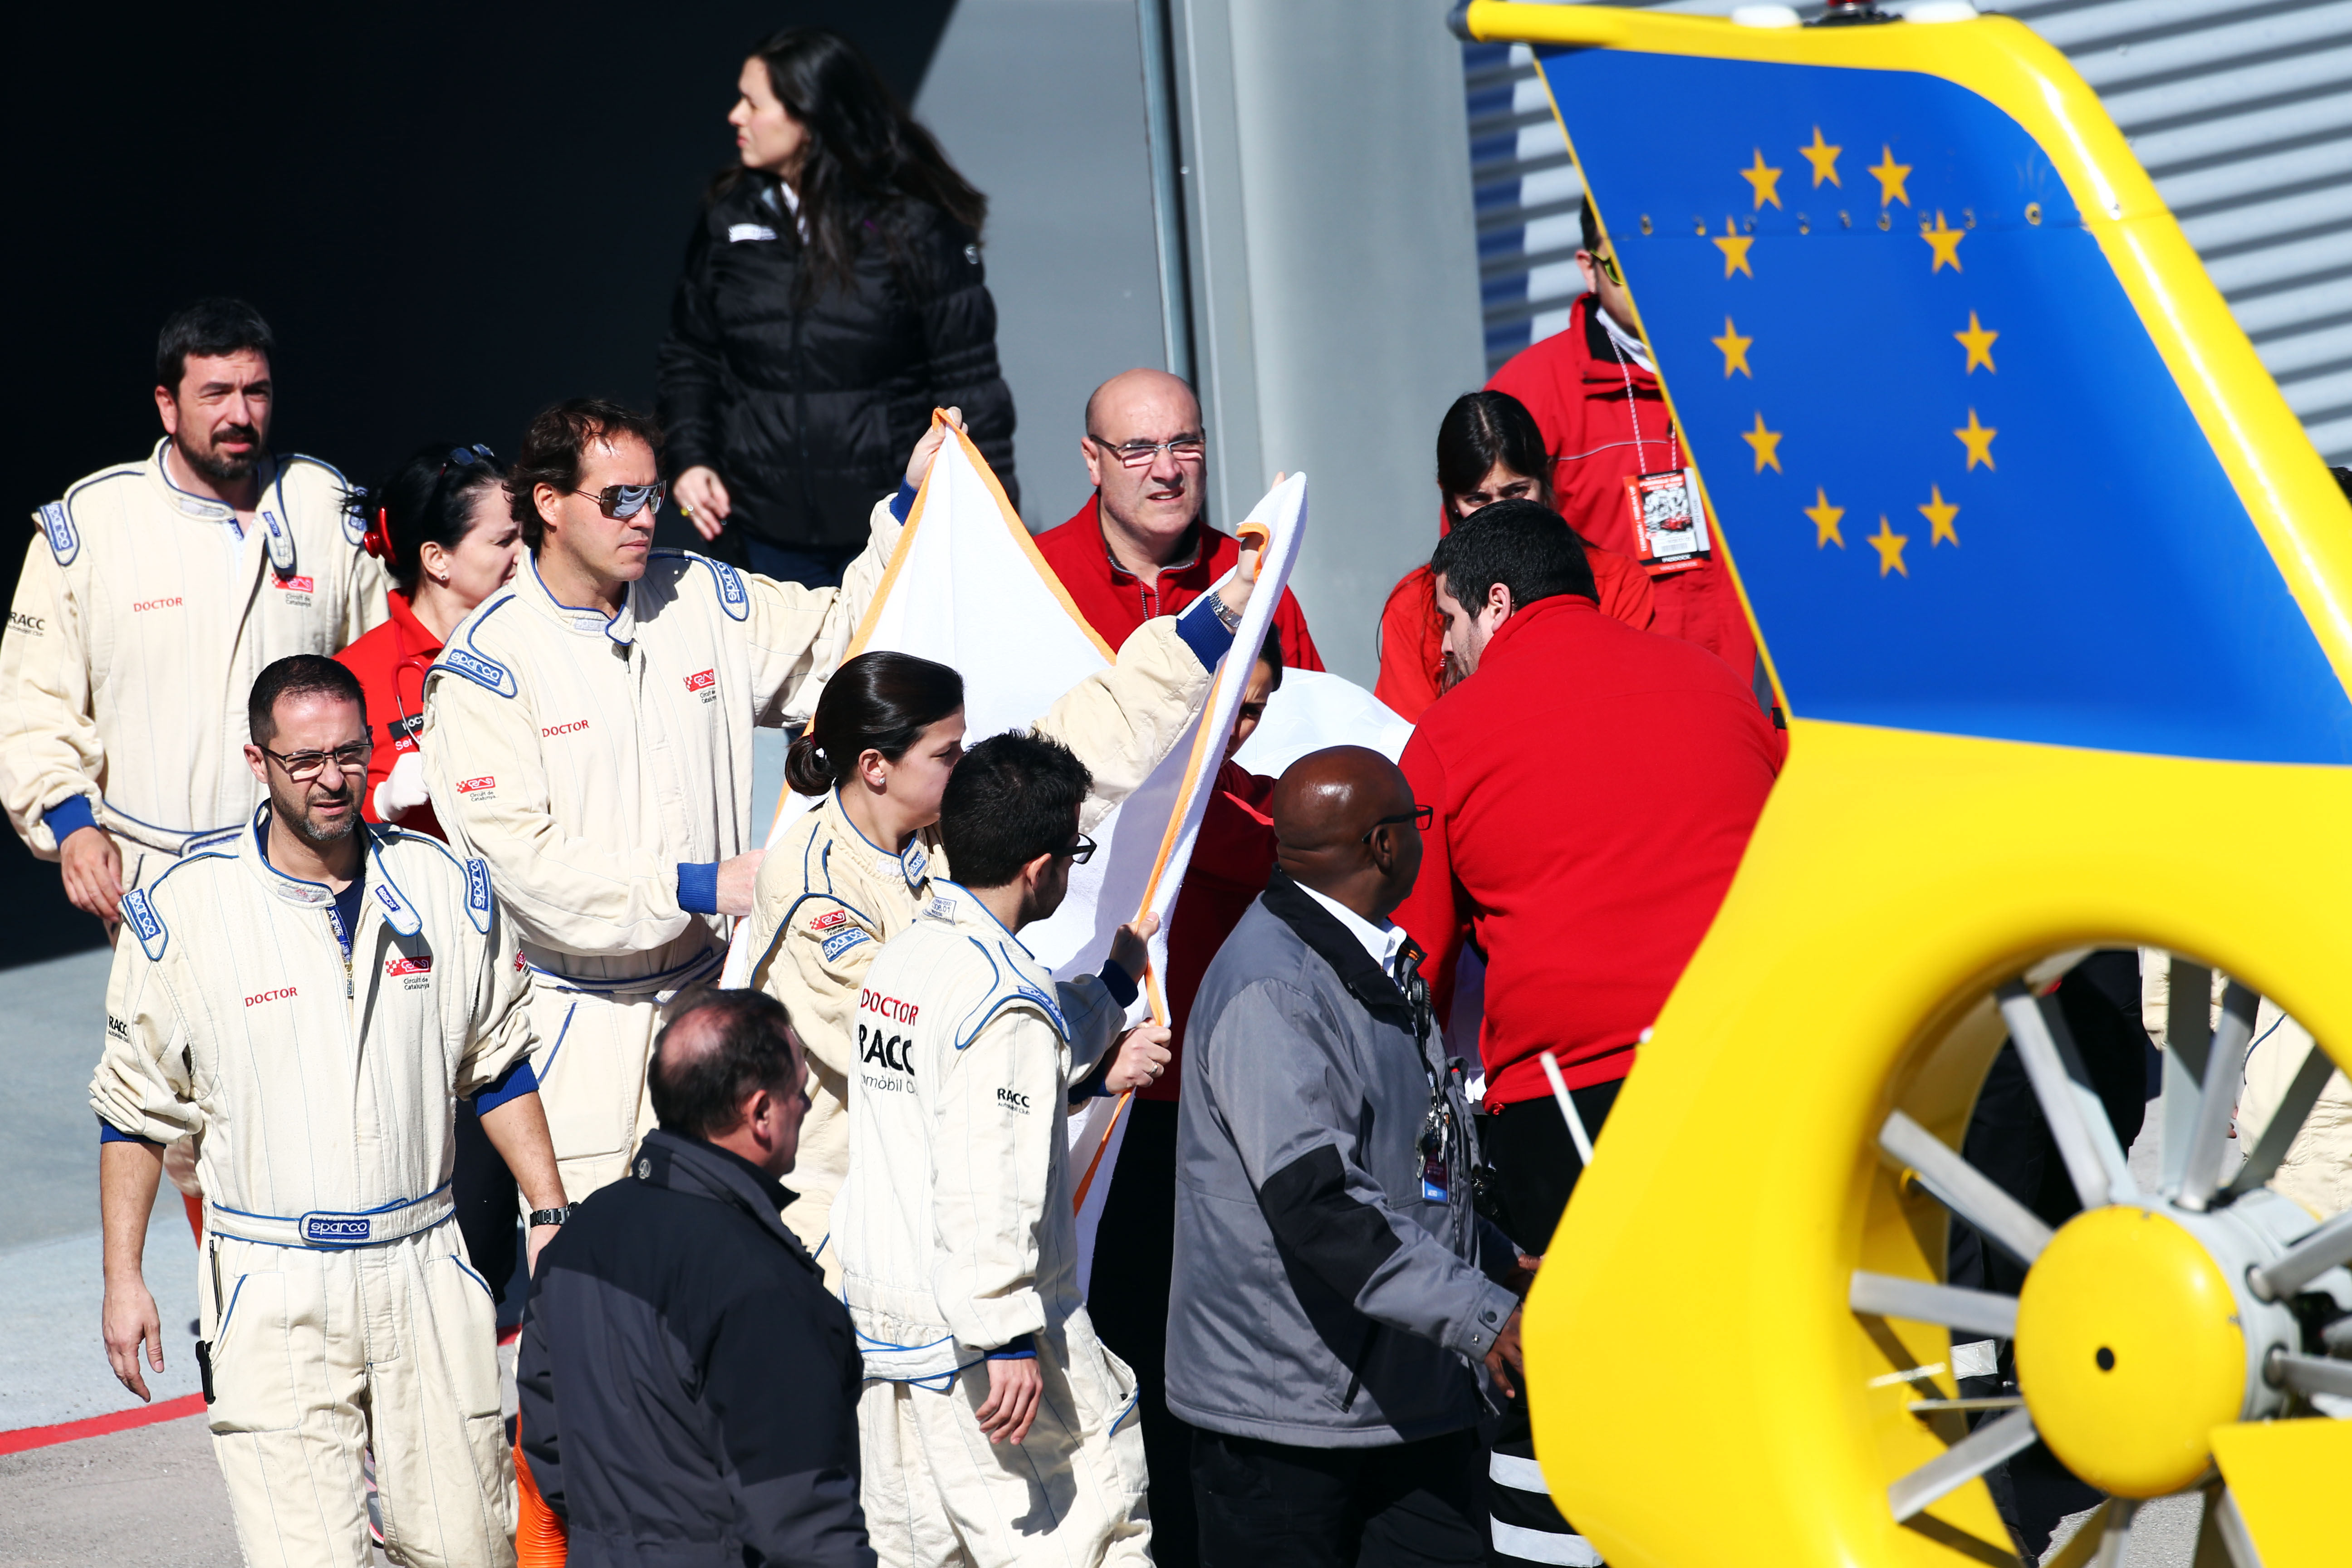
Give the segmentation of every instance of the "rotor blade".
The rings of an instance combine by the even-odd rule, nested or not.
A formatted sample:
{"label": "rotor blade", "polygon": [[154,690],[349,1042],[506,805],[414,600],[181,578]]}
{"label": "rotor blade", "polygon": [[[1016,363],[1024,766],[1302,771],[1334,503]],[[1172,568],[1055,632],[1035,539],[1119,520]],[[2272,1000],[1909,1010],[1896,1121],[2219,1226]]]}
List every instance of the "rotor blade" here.
{"label": "rotor blade", "polygon": [[2288,1388],[2308,1399],[2314,1394],[2352,1397],[2352,1362],[2303,1355],[2274,1350],[2266,1362],[2265,1371]]}
{"label": "rotor blade", "polygon": [[2102,1102],[2081,1080],[2082,1068],[2062,1018],[2015,981],[1998,988],[2000,1010],[2082,1205],[2088,1210],[2133,1194],[2133,1184]]}
{"label": "rotor blade", "polygon": [[2272,1265],[2252,1270],[2247,1278],[2258,1296],[2268,1302],[2294,1293],[2330,1268],[2352,1260],[2352,1210],[2347,1210],[2305,1237]]}
{"label": "rotor blade", "polygon": [[1882,1152],[1916,1173],[1923,1186],[1944,1205],[2021,1262],[2031,1266],[2052,1238],[2052,1228],[1899,1109],[1891,1112],[1877,1140]]}
{"label": "rotor blade", "polygon": [[2030,1411],[2019,1408],[1986,1423],[1936,1458],[1897,1479],[1888,1489],[1888,1502],[1897,1522],[1906,1521],[1953,1490],[1979,1477],[2033,1443],[2037,1436]]}
{"label": "rotor blade", "polygon": [[2324,1048],[2315,1042],[2269,1123],[2263,1131],[2243,1165],[2224,1191],[2233,1198],[2263,1185],[2275,1173],[2334,1071],[2334,1064]]}
{"label": "rotor blade", "polygon": [[2162,1165],[2159,1189],[2168,1194],[2179,1192],[2195,1125],[2197,1104],[2210,1051],[2211,970],[2175,955],[2169,963],[2166,1049],[2163,1061],[2160,1142]]}
{"label": "rotor blade", "polygon": [[2016,1298],[1857,1269],[1850,1280],[1849,1307],[1857,1312],[1936,1324],[2000,1339],[2015,1338],[2018,1306]]}
{"label": "rotor blade", "polygon": [[2231,1116],[2234,1111],[2259,996],[2233,979],[2225,993],[2222,1020],[2208,1058],[2193,1130],[2177,1201],[2193,1213],[2205,1210],[2221,1184],[2221,1167]]}

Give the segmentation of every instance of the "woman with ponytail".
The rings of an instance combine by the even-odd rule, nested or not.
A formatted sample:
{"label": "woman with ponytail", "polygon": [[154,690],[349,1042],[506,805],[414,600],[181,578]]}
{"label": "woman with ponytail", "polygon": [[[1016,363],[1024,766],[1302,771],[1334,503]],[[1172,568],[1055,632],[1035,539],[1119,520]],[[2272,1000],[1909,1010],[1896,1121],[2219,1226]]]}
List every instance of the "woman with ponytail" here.
{"label": "woman with ponytail", "polygon": [[[883,944],[912,923],[926,907],[960,896],[936,829],[941,800],[966,739],[963,680],[953,668],[903,653],[873,651],[845,661],[825,687],[806,730],[787,753],[789,787],[819,802],[773,841],[759,870],[749,931],[755,985],[784,1003],[809,1058],[811,1108],[802,1126],[785,1222],[817,1258],[831,1289],[842,1283],[837,1250],[827,1247],[832,1204],[848,1167],[847,1083],[860,1065],[856,1016],[861,984]],[[1145,780],[1184,736],[1207,698],[1213,676],[1255,584],[1257,552],[1245,551],[1234,575],[1178,616],[1150,619],[1126,640],[1113,667],[1088,677],[1057,700],[1033,731],[1068,746],[1092,775],[1078,826],[1088,832]]]}
{"label": "woman with ponytail", "polygon": [[390,477],[374,487],[352,490],[345,505],[364,529],[364,548],[383,562],[394,580],[388,620],[336,656],[362,683],[373,745],[363,806],[364,817],[446,838],[428,803],[415,734],[422,723],[424,675],[460,622],[513,575],[522,550],[503,485],[507,468],[487,447],[436,443],[421,448]]}

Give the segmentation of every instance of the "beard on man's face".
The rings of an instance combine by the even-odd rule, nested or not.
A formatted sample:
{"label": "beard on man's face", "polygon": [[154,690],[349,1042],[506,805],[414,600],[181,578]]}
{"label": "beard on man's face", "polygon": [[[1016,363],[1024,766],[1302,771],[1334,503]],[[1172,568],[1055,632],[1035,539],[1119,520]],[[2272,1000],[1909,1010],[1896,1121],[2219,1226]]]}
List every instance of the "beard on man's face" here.
{"label": "beard on man's face", "polygon": [[[184,433],[174,439],[184,458],[199,472],[216,482],[234,482],[250,476],[255,471],[263,448],[259,434],[251,426],[231,425],[214,430],[200,445]],[[218,448],[222,440],[238,440],[247,443],[249,449],[242,455],[227,454]]]}
{"label": "beard on man's face", "polygon": [[[307,784],[294,786],[291,795],[273,789],[273,810],[277,816],[313,845],[330,844],[352,835],[360,823],[359,792],[362,785],[350,773],[342,773],[336,790],[322,793]],[[320,815],[321,808],[341,808],[339,816],[328,816]]]}

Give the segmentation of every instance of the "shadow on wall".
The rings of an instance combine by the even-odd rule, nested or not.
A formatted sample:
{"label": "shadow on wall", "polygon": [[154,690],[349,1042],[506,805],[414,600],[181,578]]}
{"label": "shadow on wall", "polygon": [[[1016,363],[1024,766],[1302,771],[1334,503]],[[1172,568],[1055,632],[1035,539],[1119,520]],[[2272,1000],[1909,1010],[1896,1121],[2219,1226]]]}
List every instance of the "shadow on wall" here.
{"label": "shadow on wall", "polygon": [[[19,26],[19,50],[42,65],[12,85],[5,109],[18,220],[16,353],[37,374],[18,377],[7,514],[21,518],[93,468],[142,455],[159,437],[151,395],[154,334],[169,311],[204,293],[237,293],[259,307],[279,337],[278,447],[312,453],[355,475],[374,472],[428,437],[478,439],[510,453],[530,414],[554,398],[593,392],[651,405],[654,353],[703,182],[733,155],[726,113],[743,51],[772,29],[799,22],[834,26],[860,44],[901,97],[915,99],[954,1],[739,0],[660,9],[590,0],[556,9],[443,3],[383,9],[257,4],[223,11],[143,11],[132,26],[112,7],[45,7]],[[100,926],[65,903],[56,875],[7,834],[0,854],[0,967],[96,944]],[[12,597],[30,525],[0,540],[0,588]]]}

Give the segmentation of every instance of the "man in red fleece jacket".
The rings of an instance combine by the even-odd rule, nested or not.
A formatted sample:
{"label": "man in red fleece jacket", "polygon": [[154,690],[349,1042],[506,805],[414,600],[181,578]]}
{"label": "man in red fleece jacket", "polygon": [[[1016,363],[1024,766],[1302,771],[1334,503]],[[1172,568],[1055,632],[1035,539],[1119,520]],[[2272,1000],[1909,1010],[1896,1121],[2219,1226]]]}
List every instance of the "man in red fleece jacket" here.
{"label": "man in red fleece jacket", "polygon": [[[1588,1130],[1597,1132],[1651,1026],[1723,900],[1777,772],[1779,746],[1744,678],[1694,643],[1633,628],[1601,614],[1580,544],[1558,514],[1534,502],[1512,500],[1474,512],[1442,542],[1431,562],[1448,649],[1466,677],[1426,710],[1401,761],[1418,804],[1433,812],[1415,889],[1393,917],[1427,952],[1424,973],[1443,1010],[1463,941],[1475,940],[1487,964],[1480,1050],[1487,1078],[1479,1135],[1496,1204],[1490,1216],[1529,1253],[1546,1248],[1581,1166],[1540,1066],[1543,1052],[1554,1053]],[[1498,1485],[1490,1495],[1499,1540],[1511,1529],[1559,1535],[1569,1529],[1543,1494]],[[1507,1406],[1495,1446],[1498,1457],[1533,1460],[1524,1398]]]}

